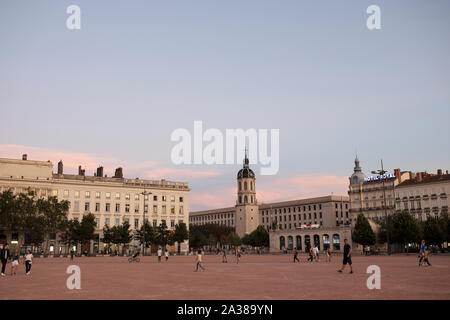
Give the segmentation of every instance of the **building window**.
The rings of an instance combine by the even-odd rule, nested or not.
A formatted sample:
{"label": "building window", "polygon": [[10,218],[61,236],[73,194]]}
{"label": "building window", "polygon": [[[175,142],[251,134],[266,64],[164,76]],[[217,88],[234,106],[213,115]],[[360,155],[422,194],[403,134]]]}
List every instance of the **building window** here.
{"label": "building window", "polygon": [[95,195],[95,196],[98,200],[101,196],[101,193],[100,192],[96,192]]}
{"label": "building window", "polygon": [[120,199],[120,193],[116,193],[115,196],[116,199]]}
{"label": "building window", "polygon": [[85,194],[85,198],[90,198],[90,191],[86,191]]}
{"label": "building window", "polygon": [[175,214],[175,206],[171,206],[170,211],[171,214]]}
{"label": "building window", "polygon": [[139,219],[135,218],[134,221],[134,225],[135,229],[138,229],[139,225]]}
{"label": "building window", "polygon": [[125,205],[125,212],[128,213],[130,212],[130,205],[131,204],[127,203]]}
{"label": "building window", "polygon": [[139,204],[137,203],[135,203],[134,210],[135,213],[139,213]]}
{"label": "building window", "polygon": [[179,214],[183,214],[183,206],[180,206],[179,209]]}
{"label": "building window", "polygon": [[126,194],[125,196],[125,200],[130,200],[130,194]]}
{"label": "building window", "polygon": [[74,197],[77,198],[81,197],[80,196],[80,191],[75,191],[74,193]]}
{"label": "building window", "polygon": [[183,202],[183,197],[179,197],[179,202]]}
{"label": "building window", "polygon": [[106,203],[105,206],[105,210],[106,212],[110,212],[110,203]]}
{"label": "building window", "polygon": [[157,195],[154,195],[153,198],[154,201],[157,201]]}
{"label": "building window", "polygon": [[74,201],[74,212],[78,212],[79,210],[79,201]]}
{"label": "building window", "polygon": [[175,221],[173,220],[171,220],[170,227],[173,228],[175,227]]}
{"label": "building window", "polygon": [[106,199],[111,199],[111,193],[110,192],[106,192],[105,197],[106,195]]}
{"label": "building window", "polygon": [[100,203],[96,203],[95,206],[95,212],[99,212],[100,210]]}
{"label": "building window", "polygon": [[171,196],[171,202],[175,202],[175,196]]}
{"label": "building window", "polygon": [[64,190],[63,195],[65,197],[69,197],[69,190]]}
{"label": "building window", "polygon": [[116,213],[120,212],[120,205],[121,204],[117,203],[115,205],[115,212],[118,212]]}
{"label": "building window", "polygon": [[88,212],[90,209],[90,203],[89,202],[85,202],[85,212]]}
{"label": "building window", "polygon": [[154,205],[153,208],[153,213],[157,214],[158,212],[157,205]]}
{"label": "building window", "polygon": [[167,196],[163,195],[165,196],[162,196],[162,201],[166,202],[165,201],[167,200]]}
{"label": "building window", "polygon": [[120,222],[120,218],[115,218],[115,226],[119,226]]}
{"label": "building window", "polygon": [[157,221],[155,218],[152,223],[154,228],[155,227],[157,226]]}
{"label": "building window", "polygon": [[139,194],[135,194],[135,200],[139,200]]}
{"label": "building window", "polygon": [[108,226],[109,228],[110,224],[110,218],[105,218],[105,226]]}
{"label": "building window", "polygon": [[96,227],[99,228],[100,226],[100,218],[97,218],[95,219],[96,223]]}

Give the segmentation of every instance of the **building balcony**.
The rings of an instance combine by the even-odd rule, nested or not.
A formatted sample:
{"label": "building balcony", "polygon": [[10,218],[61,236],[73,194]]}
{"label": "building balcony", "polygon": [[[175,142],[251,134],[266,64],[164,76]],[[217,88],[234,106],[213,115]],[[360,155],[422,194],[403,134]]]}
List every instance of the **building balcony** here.
{"label": "building balcony", "polygon": [[436,194],[432,194],[431,197],[431,199],[434,199],[432,200],[437,199],[437,195]]}
{"label": "building balcony", "polygon": [[446,199],[447,198],[447,194],[445,193],[441,193],[440,196],[441,199]]}

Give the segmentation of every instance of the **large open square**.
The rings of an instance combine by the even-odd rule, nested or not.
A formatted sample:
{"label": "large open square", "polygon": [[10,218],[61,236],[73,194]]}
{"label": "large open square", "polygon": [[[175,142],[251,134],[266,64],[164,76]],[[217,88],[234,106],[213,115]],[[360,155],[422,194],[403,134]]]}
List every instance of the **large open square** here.
{"label": "large open square", "polygon": [[[221,263],[221,256],[211,255],[204,256],[205,272],[195,272],[195,256],[171,256],[168,262],[157,263],[157,256],[142,257],[140,263],[129,263],[126,257],[105,257],[77,258],[72,262],[65,258],[35,258],[30,277],[25,275],[23,263],[17,275],[9,276],[10,264],[7,269],[8,275],[0,279],[2,291],[1,299],[173,299],[177,300],[208,299],[228,300],[235,299],[292,299],[296,300],[313,299],[450,299],[450,255],[433,255],[430,260],[433,266],[419,268],[416,254],[405,255],[353,257],[354,274],[349,274],[347,268],[342,275],[337,272],[341,265],[341,256],[334,256],[332,262],[306,262],[306,255],[300,256],[301,263],[292,263],[292,255],[243,255],[241,263],[237,264],[234,256],[228,256],[228,263]],[[81,290],[69,290],[66,286],[67,277],[66,270],[70,264],[79,266],[81,270]],[[370,275],[365,272],[369,265],[378,265],[381,269],[381,289],[369,290],[365,284]]]}

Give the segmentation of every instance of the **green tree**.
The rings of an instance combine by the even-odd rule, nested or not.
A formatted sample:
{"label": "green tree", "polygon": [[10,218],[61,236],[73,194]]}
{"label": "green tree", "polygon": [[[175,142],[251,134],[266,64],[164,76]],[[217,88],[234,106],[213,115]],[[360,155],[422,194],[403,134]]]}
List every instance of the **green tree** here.
{"label": "green tree", "polygon": [[106,224],[103,228],[103,237],[101,240],[105,245],[106,243],[108,250],[113,242],[113,233],[111,228],[107,225]]}
{"label": "green tree", "polygon": [[36,204],[37,210],[39,215],[43,217],[44,221],[44,226],[43,231],[45,235],[45,240],[44,253],[47,254],[49,249],[50,234],[60,232],[64,232],[67,227],[67,216],[70,205],[70,202],[66,200],[58,201],[57,197],[49,197],[48,199],[42,198],[37,200]]}
{"label": "green tree", "polygon": [[446,235],[438,218],[432,217],[430,216],[424,223],[423,227],[424,237],[424,238],[427,243],[427,244],[432,245],[441,246],[441,245],[444,241],[445,243]]}
{"label": "green tree", "polygon": [[234,247],[241,245],[241,240],[237,233],[233,232],[229,234],[226,239],[226,244],[230,245]]}
{"label": "green tree", "polygon": [[411,215],[407,211],[403,211],[393,215],[392,219],[391,228],[390,227],[391,232],[392,242],[402,244],[404,247],[409,248],[407,245],[411,243],[418,243],[421,237],[419,224],[417,220]]}
{"label": "green tree", "polygon": [[203,226],[191,225],[189,229],[189,243],[191,247],[198,248],[202,247],[206,245],[207,245],[208,240],[207,239],[207,234],[205,226]]}
{"label": "green tree", "polygon": [[185,223],[180,223],[175,226],[175,231],[173,235],[173,240],[178,243],[178,254],[180,254],[181,250],[181,245],[185,240],[189,239],[189,231],[188,233],[187,227]]}
{"label": "green tree", "polygon": [[352,240],[357,243],[361,245],[366,246],[374,245],[376,241],[376,236],[364,214],[360,213],[357,217],[357,221],[356,221],[354,229],[352,232]]}
{"label": "green tree", "polygon": [[112,236],[112,240],[114,244],[122,245],[122,254],[124,253],[125,245],[131,242],[132,236],[129,223],[125,221],[121,224],[123,225],[114,226],[111,230]]}
{"label": "green tree", "polygon": [[165,222],[163,221],[156,229],[156,235],[155,244],[165,247],[169,244],[169,245],[173,244],[172,232],[169,230]]}
{"label": "green tree", "polygon": [[135,235],[135,239],[138,240],[141,246],[143,245],[145,238],[145,248],[149,248],[152,244],[156,242],[157,233],[155,228],[149,224],[147,220],[146,220],[144,225],[142,225],[140,229],[136,231]]}
{"label": "green tree", "polygon": [[[269,245],[269,235],[266,229],[262,226],[258,226],[249,236],[250,240],[250,245],[254,246],[255,247],[268,247]],[[244,243],[244,239],[242,239],[243,244]]]}
{"label": "green tree", "polygon": [[253,242],[251,236],[249,234],[245,234],[241,239],[241,243],[244,245],[253,245]]}

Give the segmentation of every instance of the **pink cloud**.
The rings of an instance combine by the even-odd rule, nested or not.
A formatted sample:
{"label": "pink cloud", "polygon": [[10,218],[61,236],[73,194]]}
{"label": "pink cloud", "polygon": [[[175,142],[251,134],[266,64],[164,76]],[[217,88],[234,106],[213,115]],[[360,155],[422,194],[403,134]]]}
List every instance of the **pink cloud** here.
{"label": "pink cloud", "polygon": [[208,209],[214,209],[234,206],[236,202],[236,188],[222,188],[217,188],[207,192],[197,192],[193,191],[190,195],[190,203],[191,211],[203,210]]}

